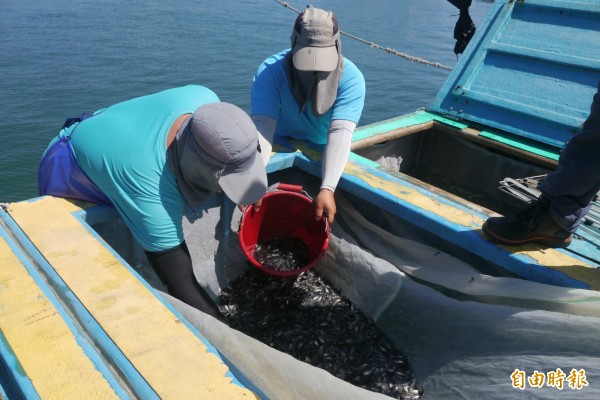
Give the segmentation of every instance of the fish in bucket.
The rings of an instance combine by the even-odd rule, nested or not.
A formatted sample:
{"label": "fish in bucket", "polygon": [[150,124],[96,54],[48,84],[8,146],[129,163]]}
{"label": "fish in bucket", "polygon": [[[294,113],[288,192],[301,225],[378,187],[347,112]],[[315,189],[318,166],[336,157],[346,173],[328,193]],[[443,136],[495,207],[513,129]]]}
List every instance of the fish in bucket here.
{"label": "fish in bucket", "polygon": [[257,212],[251,205],[245,207],[239,224],[238,237],[240,245],[244,254],[251,264],[269,275],[283,277],[295,277],[315,266],[325,253],[329,243],[330,228],[326,216],[315,221],[313,201],[309,195],[303,191],[302,186],[279,183],[263,197],[261,206]]}

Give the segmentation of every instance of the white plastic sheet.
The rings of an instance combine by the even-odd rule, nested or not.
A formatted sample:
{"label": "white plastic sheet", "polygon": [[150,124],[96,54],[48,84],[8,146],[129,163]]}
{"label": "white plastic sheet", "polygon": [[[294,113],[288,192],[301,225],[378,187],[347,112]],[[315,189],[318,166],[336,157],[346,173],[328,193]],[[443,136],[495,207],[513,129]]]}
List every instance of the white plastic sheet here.
{"label": "white plastic sheet", "polygon": [[[409,359],[419,386],[424,389],[423,399],[545,399],[600,398],[600,342],[597,338],[600,327],[600,295],[594,291],[556,287],[512,278],[491,276],[480,273],[479,269],[436,249],[391,233],[367,221],[339,191],[336,195],[338,210],[329,248],[317,269],[350,299],[367,316],[374,319],[378,326]],[[268,399],[375,399],[388,397],[361,389],[338,379],[322,370],[298,361],[255,340],[167,296],[172,303],[219,351],[240,375],[240,379]],[[194,260],[194,268],[200,282],[217,298],[221,288],[225,287],[247,267],[237,241],[237,226],[241,213],[235,206],[223,200],[222,205],[188,217],[185,222],[186,239]]]}

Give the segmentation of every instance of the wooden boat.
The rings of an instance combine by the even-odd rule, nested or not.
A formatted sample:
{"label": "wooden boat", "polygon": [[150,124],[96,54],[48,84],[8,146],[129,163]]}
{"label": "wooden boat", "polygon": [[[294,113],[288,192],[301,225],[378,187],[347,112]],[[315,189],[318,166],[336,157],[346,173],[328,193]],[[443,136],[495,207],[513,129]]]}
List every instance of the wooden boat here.
{"label": "wooden boat", "polygon": [[[490,214],[511,212],[525,204],[497,187],[506,179],[519,180],[544,175],[555,167],[561,149],[585,118],[600,75],[600,1],[497,1],[430,108],[358,128],[354,138],[351,156],[337,191],[384,230],[402,230],[404,236],[479,266],[484,272],[559,287],[600,290],[600,231],[592,213],[589,225],[582,226],[568,250],[548,249],[533,245],[510,247],[491,243],[480,230],[483,222]],[[221,345],[227,338],[209,340],[190,320],[190,316],[158,294],[151,277],[140,267],[143,256],[112,209],[47,196],[3,205],[0,215],[0,398],[166,398],[225,399],[273,398],[281,371],[263,380],[249,375],[243,357],[224,351]],[[313,187],[320,173],[321,149],[308,143],[294,142],[276,148],[268,168],[269,180]],[[232,205],[216,195],[204,209],[225,209],[225,236],[236,236]],[[335,399],[348,395],[348,389],[340,383]],[[287,398],[312,398],[296,392]],[[363,393],[360,398],[380,398],[373,394]],[[226,271],[228,279],[240,271]]]}

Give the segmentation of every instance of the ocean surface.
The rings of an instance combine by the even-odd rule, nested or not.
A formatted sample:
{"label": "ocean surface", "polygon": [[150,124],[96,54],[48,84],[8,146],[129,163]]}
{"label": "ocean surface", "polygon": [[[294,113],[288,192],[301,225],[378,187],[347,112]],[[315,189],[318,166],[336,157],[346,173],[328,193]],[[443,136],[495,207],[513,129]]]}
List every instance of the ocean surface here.
{"label": "ocean surface", "polygon": [[[453,31],[459,12],[448,0],[325,0],[316,2],[288,1],[289,9],[275,0],[127,0],[1,0],[0,5],[0,198],[0,202],[20,201],[37,196],[37,169],[40,158],[49,141],[58,133],[65,119],[102,108],[123,100],[186,84],[201,84],[215,91],[223,101],[232,102],[249,112],[252,77],[260,62],[273,53],[288,47],[296,12],[308,4],[333,11],[337,17],[342,31],[368,42],[449,67],[456,65]],[[342,35],[342,53],[360,68],[366,79],[367,95],[360,126],[391,118],[430,106],[450,71],[407,60],[344,35]],[[473,0],[469,13],[479,28],[494,0]]]}

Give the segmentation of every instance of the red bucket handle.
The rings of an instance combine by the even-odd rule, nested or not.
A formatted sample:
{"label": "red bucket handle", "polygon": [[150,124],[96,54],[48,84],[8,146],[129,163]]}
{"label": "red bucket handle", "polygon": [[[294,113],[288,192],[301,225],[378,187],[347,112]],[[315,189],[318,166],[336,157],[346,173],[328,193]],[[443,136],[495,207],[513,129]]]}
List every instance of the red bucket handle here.
{"label": "red bucket handle", "polygon": [[[312,197],[305,191],[303,191],[303,187],[300,185],[288,184],[279,182],[276,186],[269,188],[267,192],[270,192],[278,190],[298,193],[302,193],[308,198],[312,201]],[[242,211],[242,215],[240,219],[239,225],[242,224],[246,209],[249,207],[252,207],[251,203],[250,205],[245,205]]]}
{"label": "red bucket handle", "polygon": [[277,188],[278,190],[282,190],[286,191],[295,192],[299,193],[302,192],[302,187],[301,185],[297,185],[282,183],[278,183]]}
{"label": "red bucket handle", "polygon": [[303,188],[301,185],[297,185],[282,183],[278,183],[276,187],[273,187],[272,191],[273,190],[277,190],[286,191],[304,194],[304,195],[312,201],[313,199]]}

